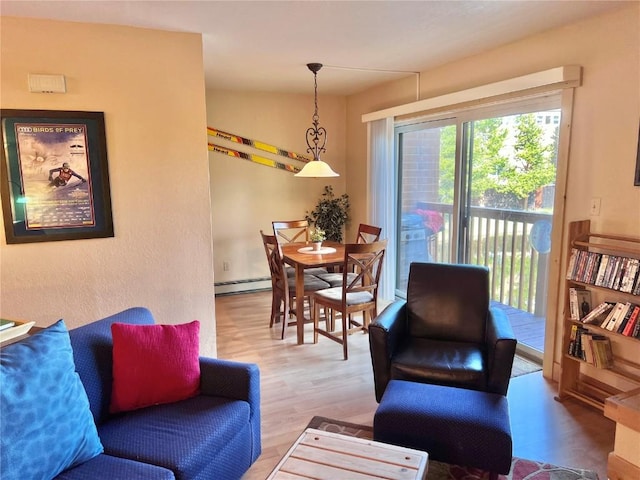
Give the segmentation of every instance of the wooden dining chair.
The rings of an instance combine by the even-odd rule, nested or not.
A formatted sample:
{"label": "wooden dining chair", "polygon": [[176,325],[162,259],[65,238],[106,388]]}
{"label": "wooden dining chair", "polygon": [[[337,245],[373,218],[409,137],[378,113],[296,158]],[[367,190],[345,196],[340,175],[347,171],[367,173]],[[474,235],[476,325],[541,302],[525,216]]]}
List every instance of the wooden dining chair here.
{"label": "wooden dining chair", "polygon": [[306,220],[296,220],[292,221],[273,221],[272,223],[274,234],[279,244],[280,243],[291,243],[302,242],[307,243],[309,240],[309,222]]}
{"label": "wooden dining chair", "polygon": [[[260,232],[268,262],[270,271],[272,287],[272,301],[269,328],[272,328],[278,321],[282,322],[281,340],[285,338],[286,328],[288,326],[296,325],[296,321],[290,321],[289,318],[295,313],[295,309],[292,305],[297,301],[296,294],[295,278],[287,277],[285,271],[280,249],[275,236],[266,234],[261,230]],[[312,293],[318,290],[331,287],[330,285],[314,276],[305,274],[304,280],[305,292],[302,301],[308,301],[310,315],[313,315]]]}
{"label": "wooden dining chair", "polygon": [[[344,261],[342,266],[343,276],[342,286],[321,290],[313,293],[314,313],[313,317],[314,327],[314,343],[318,342],[318,335],[322,335],[342,345],[344,359],[348,360],[348,347],[347,336],[356,331],[366,331],[369,323],[377,314],[377,295],[380,276],[387,244],[386,240],[363,244],[346,244]],[[334,332],[330,320],[335,312],[341,316],[342,329],[340,332]],[[320,308],[324,308],[329,311],[329,315],[325,315],[325,329],[320,328],[319,315]],[[362,312],[362,322],[355,321],[352,314]],[[355,270],[355,276],[350,273]]]}
{"label": "wooden dining chair", "polygon": [[[309,243],[310,231],[310,226],[308,220],[279,221],[273,221],[272,224],[274,234],[279,245],[290,243]],[[327,274],[327,268],[316,267],[316,268],[307,269],[305,273],[314,275],[319,274]],[[292,277],[295,276],[295,271],[291,267],[285,266],[285,271],[288,277]]]}
{"label": "wooden dining chair", "polygon": [[[356,243],[363,244],[379,241],[382,229],[381,227],[360,223],[359,226],[356,238]],[[338,272],[331,272],[324,274],[318,274],[318,277],[327,282],[333,287],[342,286],[343,276],[339,268],[337,268]]]}
{"label": "wooden dining chair", "polygon": [[381,234],[382,228],[377,226],[361,223],[360,222],[359,226],[356,239],[356,243],[369,243],[374,242],[379,240]]}

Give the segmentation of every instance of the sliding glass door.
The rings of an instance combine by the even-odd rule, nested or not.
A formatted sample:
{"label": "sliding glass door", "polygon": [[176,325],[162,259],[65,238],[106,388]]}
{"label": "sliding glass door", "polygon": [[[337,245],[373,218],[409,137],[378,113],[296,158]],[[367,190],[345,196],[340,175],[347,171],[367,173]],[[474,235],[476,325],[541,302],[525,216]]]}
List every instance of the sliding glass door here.
{"label": "sliding glass door", "polygon": [[397,144],[400,158],[399,179],[399,222],[398,259],[396,272],[397,278],[396,286],[399,291],[405,291],[410,263],[414,261],[426,261],[451,262],[454,250],[453,231],[457,224],[453,217],[454,207],[455,176],[456,125],[450,120],[414,124],[397,130]]}
{"label": "sliding glass door", "polygon": [[559,97],[548,97],[542,100],[467,112],[463,115],[398,125],[395,130],[399,171],[398,192],[398,248],[396,290],[400,296],[405,292],[410,262],[417,261],[478,264],[489,267],[491,274],[491,295],[495,305],[506,310],[514,322],[522,324],[518,340],[542,352],[544,340],[544,317],[556,171],[560,114]]}

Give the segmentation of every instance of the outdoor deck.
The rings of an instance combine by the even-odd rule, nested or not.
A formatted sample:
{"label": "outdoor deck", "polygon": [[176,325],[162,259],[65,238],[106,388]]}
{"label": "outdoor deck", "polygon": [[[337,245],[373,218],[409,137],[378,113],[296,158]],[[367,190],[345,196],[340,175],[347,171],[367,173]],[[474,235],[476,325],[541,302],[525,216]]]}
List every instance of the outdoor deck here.
{"label": "outdoor deck", "polygon": [[492,300],[492,305],[501,309],[507,314],[517,339],[519,343],[524,344],[543,353],[544,349],[545,319],[542,317],[537,317],[532,314]]}

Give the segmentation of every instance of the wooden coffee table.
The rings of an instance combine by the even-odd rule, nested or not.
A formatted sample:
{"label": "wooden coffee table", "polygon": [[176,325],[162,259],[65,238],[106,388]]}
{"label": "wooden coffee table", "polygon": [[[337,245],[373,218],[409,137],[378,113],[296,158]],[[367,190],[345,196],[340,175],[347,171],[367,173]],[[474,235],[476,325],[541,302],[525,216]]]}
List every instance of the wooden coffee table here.
{"label": "wooden coffee table", "polygon": [[271,473],[267,480],[290,480],[311,478],[321,480],[363,480],[367,479],[412,480],[424,480],[427,472],[428,454],[425,452],[364,439],[308,428],[300,436]]}

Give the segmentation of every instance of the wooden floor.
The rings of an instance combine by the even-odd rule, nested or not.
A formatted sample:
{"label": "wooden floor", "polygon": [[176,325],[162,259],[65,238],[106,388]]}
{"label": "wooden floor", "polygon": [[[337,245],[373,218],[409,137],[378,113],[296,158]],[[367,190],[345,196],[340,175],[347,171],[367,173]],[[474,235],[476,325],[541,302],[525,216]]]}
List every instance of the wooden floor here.
{"label": "wooden floor", "polygon": [[[342,361],[341,346],[321,337],[318,344],[312,344],[311,326],[307,325],[305,345],[296,346],[295,327],[289,327],[284,341],[279,339],[280,326],[269,330],[270,291],[217,297],[216,304],[218,358],[258,363],[261,371],[262,421],[262,455],[242,480],[264,480],[315,414],[350,422],[371,425],[376,407],[367,335],[358,333],[349,337],[349,361]],[[512,379],[508,393],[515,456],[557,464],[591,469],[597,472],[601,480],[606,479],[606,457],[613,447],[615,425],[599,411],[572,401],[560,403],[553,400],[557,385],[546,380],[537,372]]]}

